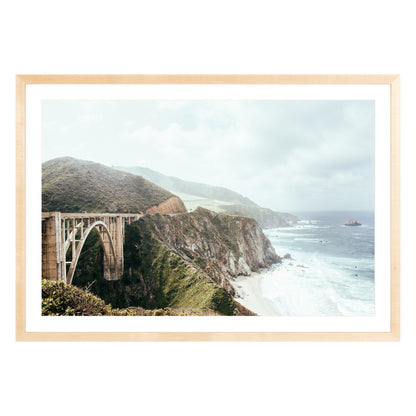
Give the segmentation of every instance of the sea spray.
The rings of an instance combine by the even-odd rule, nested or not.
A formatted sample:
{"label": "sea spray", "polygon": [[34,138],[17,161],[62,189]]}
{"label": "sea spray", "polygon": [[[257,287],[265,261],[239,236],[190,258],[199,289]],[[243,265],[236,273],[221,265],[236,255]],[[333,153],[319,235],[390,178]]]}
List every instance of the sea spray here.
{"label": "sea spray", "polygon": [[262,295],[272,302],[282,316],[374,316],[374,214],[365,212],[352,214],[360,219],[361,227],[345,227],[344,222],[350,217],[351,213],[332,212],[320,213],[299,213],[300,221],[292,227],[266,230],[265,233],[279,255],[290,254],[281,264],[275,266],[263,275],[261,283]]}

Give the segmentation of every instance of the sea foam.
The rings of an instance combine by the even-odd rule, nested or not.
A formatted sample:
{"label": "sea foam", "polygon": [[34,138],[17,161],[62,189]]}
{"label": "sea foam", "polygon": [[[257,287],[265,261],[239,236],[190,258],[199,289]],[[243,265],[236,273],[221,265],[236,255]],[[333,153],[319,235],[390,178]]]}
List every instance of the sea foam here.
{"label": "sea foam", "polygon": [[327,224],[317,221],[303,220],[294,227],[286,229],[274,229],[265,231],[276,251],[281,256],[289,252],[291,257],[262,275],[261,287],[262,295],[272,302],[281,315],[286,316],[373,316],[375,312],[374,299],[374,250],[371,246],[373,242],[369,229],[353,233],[348,230],[340,230],[343,234],[339,234],[339,224]]}

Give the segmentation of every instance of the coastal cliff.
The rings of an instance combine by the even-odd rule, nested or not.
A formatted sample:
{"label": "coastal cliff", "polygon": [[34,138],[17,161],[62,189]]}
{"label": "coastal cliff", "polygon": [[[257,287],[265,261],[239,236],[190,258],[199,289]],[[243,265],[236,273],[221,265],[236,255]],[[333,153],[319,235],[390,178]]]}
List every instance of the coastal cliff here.
{"label": "coastal cliff", "polygon": [[[253,219],[245,217],[229,216],[212,212],[199,207],[194,212],[174,215],[145,215],[138,221],[126,228],[125,257],[125,273],[120,281],[105,281],[94,276],[95,284],[94,290],[101,298],[117,307],[139,306],[148,309],[172,307],[195,308],[227,315],[248,315],[253,314],[234,300],[235,291],[230,282],[233,277],[240,275],[247,275],[281,261],[258,225]],[[86,285],[88,274],[88,265],[97,264],[101,260],[97,258],[91,261],[81,259],[73,282],[78,286]]]}
{"label": "coastal cliff", "polygon": [[252,218],[222,215],[199,207],[192,213],[172,216],[166,215],[146,216],[134,226],[147,230],[170,250],[179,256],[187,263],[191,264],[233,295],[234,290],[229,282],[230,278],[240,275],[249,275],[280,261],[269,241],[265,236],[256,222]]}

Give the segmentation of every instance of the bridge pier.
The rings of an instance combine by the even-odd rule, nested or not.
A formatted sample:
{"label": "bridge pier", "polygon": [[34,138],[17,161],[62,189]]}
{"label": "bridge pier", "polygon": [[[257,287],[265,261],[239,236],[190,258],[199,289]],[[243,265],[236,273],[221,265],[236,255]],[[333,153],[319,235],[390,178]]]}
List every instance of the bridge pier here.
{"label": "bridge pier", "polygon": [[[111,240],[107,234],[102,235],[103,244],[105,247],[104,251],[109,255],[104,257],[104,278],[107,280],[117,280],[121,278],[124,270],[124,254],[123,250],[124,236],[124,222],[122,218],[118,216],[110,219],[108,227],[111,236]],[[111,249],[111,244],[113,245],[114,253]]]}
{"label": "bridge pier", "polygon": [[65,264],[63,256],[62,244],[61,213],[59,212],[53,212],[47,221],[42,221],[42,278],[58,281],[64,280],[65,272]]}
{"label": "bridge pier", "polygon": [[118,280],[118,277],[116,269],[116,260],[114,255],[111,249],[111,242],[109,238],[106,234],[102,234],[102,240],[104,251],[103,267],[104,279],[109,280]]}
{"label": "bridge pier", "polygon": [[[42,213],[42,278],[50,280],[64,281],[68,284],[72,282],[78,260],[85,242],[92,229],[97,229],[104,249],[104,279],[109,280],[117,280],[122,277],[124,269],[124,256],[123,249],[125,230],[125,223],[138,220],[141,216],[140,214],[71,214],[56,212]],[[72,259],[67,261],[67,253],[71,246]]]}
{"label": "bridge pier", "polygon": [[116,261],[116,273],[119,279],[121,278],[124,271],[124,241],[125,223],[121,217],[116,217],[116,231],[114,241],[115,241]]}

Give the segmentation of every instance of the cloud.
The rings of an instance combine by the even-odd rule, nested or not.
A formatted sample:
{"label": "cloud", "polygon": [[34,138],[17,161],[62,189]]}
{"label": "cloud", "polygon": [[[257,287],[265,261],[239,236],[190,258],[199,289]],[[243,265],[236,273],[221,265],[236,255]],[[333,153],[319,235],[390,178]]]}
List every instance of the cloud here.
{"label": "cloud", "polygon": [[364,209],[373,207],[374,169],[374,103],[370,101],[161,101],[65,102],[58,101],[45,104],[43,110],[43,160],[65,155],[92,160],[110,165],[143,165],[166,174],[190,180],[224,186],[239,192],[261,204],[279,210],[326,209]]}

